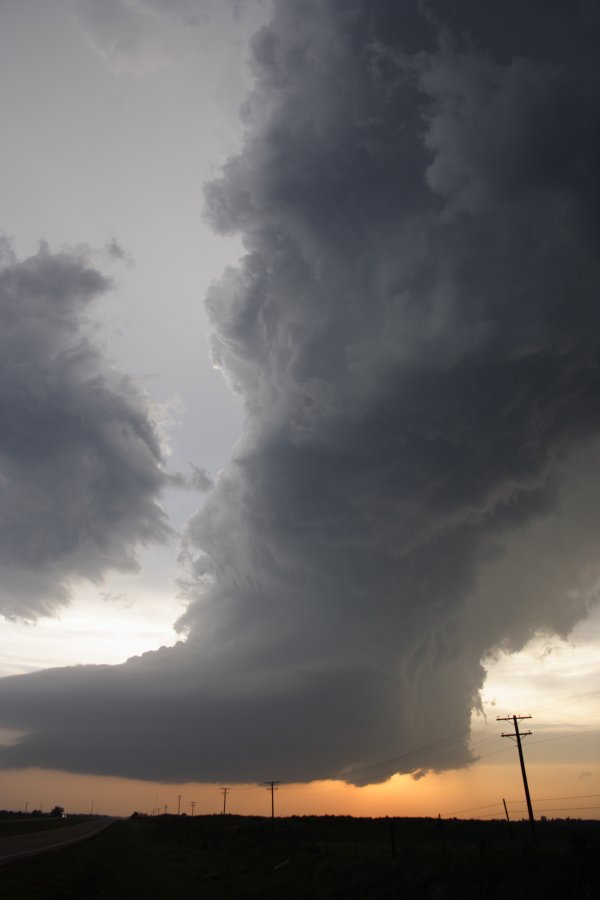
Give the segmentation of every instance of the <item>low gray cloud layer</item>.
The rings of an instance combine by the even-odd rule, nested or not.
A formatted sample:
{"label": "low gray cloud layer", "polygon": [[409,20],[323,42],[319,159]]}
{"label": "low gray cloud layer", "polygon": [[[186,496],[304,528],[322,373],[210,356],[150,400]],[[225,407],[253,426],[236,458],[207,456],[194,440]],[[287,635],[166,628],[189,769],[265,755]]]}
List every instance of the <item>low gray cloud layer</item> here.
{"label": "low gray cloud layer", "polygon": [[161,468],[161,453],[145,398],[127,377],[113,369],[93,340],[93,330],[86,320],[92,300],[110,287],[107,279],[91,266],[83,250],[51,254],[44,245],[35,256],[20,262],[4,240],[0,285],[0,356],[0,407],[3,426],[0,438],[0,470],[2,501],[0,508],[0,612],[9,617],[31,619],[50,613],[69,600],[71,582],[79,577],[99,581],[109,569],[136,570],[135,544],[162,541],[169,532],[158,499],[164,478]]}
{"label": "low gray cloud layer", "polygon": [[467,739],[438,761],[424,752],[394,760],[445,735],[466,731],[484,676],[480,659],[499,643],[519,647],[539,628],[566,633],[595,599],[598,528],[588,499],[598,495],[596,438],[600,430],[598,195],[599,96],[596,45],[600,16],[590,4],[572,2],[367,3],[360,0],[277,2],[272,21],[252,41],[255,89],[245,106],[246,146],[207,190],[207,211],[216,229],[242,235],[247,255],[213,289],[207,301],[214,324],[213,357],[246,406],[243,438],[187,531],[184,554],[191,569],[185,643],[114,668],[93,667],[6,679],[0,683],[0,721],[30,734],[2,753],[3,762],[176,780],[344,777],[357,782],[382,779],[394,771],[463,764],[470,759]]}

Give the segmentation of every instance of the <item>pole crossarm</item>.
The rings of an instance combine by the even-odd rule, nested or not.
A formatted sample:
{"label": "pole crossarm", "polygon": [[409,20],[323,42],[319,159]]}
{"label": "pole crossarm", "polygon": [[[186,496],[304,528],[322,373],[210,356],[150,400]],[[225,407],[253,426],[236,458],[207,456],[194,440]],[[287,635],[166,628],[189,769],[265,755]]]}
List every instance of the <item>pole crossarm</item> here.
{"label": "pole crossarm", "polygon": [[271,793],[271,805],[272,815],[271,817],[274,822],[274,791],[278,789],[277,787],[280,783],[280,781],[272,780],[270,781],[265,781],[265,784]]}
{"label": "pole crossarm", "polygon": [[513,721],[514,733],[506,733],[502,732],[502,737],[514,738],[516,741],[519,757],[526,801],[531,828],[533,841],[536,841],[535,821],[527,779],[525,764],[521,740],[521,738],[532,734],[532,731],[524,732],[520,732],[519,727],[519,722],[525,719],[531,719],[532,715],[522,716],[513,715],[504,717],[497,716],[497,721]]}
{"label": "pole crossarm", "polygon": [[226,804],[227,796],[230,791],[230,787],[223,787],[220,789],[223,796],[223,813],[225,816],[226,812]]}

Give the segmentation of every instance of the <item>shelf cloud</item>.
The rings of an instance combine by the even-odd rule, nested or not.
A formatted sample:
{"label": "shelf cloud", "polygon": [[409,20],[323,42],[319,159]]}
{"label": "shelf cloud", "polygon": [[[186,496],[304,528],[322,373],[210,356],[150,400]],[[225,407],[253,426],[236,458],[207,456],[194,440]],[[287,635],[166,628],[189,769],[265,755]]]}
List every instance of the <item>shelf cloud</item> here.
{"label": "shelf cloud", "polygon": [[[0,683],[0,722],[27,734],[1,754],[3,765],[48,767],[178,781],[342,778],[355,783],[383,780],[395,771],[420,772],[469,763],[468,724],[486,674],[480,662],[496,646],[520,647],[539,629],[566,634],[597,598],[597,439],[600,432],[598,178],[600,103],[597,48],[600,13],[587,2],[366,2],[362,0],[282,0],[251,43],[254,89],[244,105],[245,145],[206,189],[206,213],[216,230],[241,236],[246,254],[211,290],[206,302],[213,323],[212,358],[245,406],[243,436],[185,532],[182,555],[192,575],[184,586],[190,603],[179,624],[186,641],[115,667],[78,667],[4,679]],[[142,455],[143,504],[125,522],[155,532],[159,524],[150,499],[160,479],[146,419],[134,417],[132,440]],[[95,394],[89,415],[104,434],[107,404]],[[426,749],[450,733],[463,735],[446,754]],[[138,500],[139,478],[126,482]]]}

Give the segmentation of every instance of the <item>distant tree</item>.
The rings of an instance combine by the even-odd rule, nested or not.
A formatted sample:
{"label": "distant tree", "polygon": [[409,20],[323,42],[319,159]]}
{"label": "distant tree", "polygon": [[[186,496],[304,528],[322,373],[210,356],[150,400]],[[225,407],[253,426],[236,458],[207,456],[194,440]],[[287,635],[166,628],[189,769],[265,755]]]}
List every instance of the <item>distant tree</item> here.
{"label": "distant tree", "polygon": [[64,813],[64,808],[60,806],[57,805],[51,810],[50,815],[53,817],[61,817]]}

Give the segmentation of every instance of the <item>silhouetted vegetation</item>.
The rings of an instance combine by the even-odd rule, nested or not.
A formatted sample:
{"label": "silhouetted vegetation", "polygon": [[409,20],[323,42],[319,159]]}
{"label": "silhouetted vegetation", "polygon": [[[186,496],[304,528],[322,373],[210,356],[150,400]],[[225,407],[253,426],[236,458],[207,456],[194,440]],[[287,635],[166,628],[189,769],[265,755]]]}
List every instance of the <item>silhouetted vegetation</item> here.
{"label": "silhouetted vegetation", "polygon": [[0,895],[23,898],[155,898],[162,897],[252,900],[311,898],[318,900],[371,900],[375,898],[454,898],[458,900],[495,900],[510,891],[511,898],[595,898],[600,896],[600,822],[590,821],[551,821],[539,823],[539,844],[532,846],[528,823],[513,823],[512,841],[505,821],[447,820],[423,819],[356,819],[349,817],[293,817],[272,821],[257,817],[219,816],[137,816],[117,822],[94,838],[71,847],[0,867]]}

